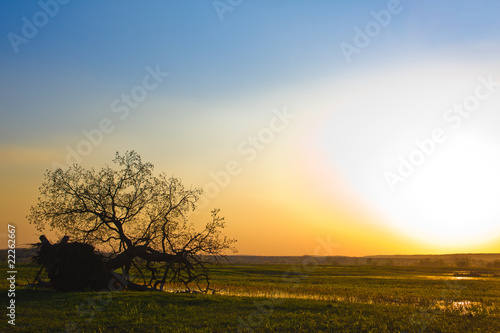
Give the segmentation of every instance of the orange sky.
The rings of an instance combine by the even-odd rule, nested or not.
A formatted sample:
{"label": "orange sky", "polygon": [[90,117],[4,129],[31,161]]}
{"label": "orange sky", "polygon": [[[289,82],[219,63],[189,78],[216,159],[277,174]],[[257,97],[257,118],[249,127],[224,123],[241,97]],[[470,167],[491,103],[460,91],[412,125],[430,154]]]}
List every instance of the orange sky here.
{"label": "orange sky", "polygon": [[[116,152],[136,151],[158,171],[181,178],[186,187],[206,188],[211,197],[206,207],[191,217],[199,223],[208,218],[210,209],[219,208],[227,220],[226,234],[237,239],[238,253],[252,255],[310,255],[325,238],[338,245],[332,254],[356,256],[382,254],[421,254],[471,252],[500,252],[500,75],[500,31],[498,27],[499,2],[405,1],[388,8],[388,1],[285,1],[274,2],[250,1],[220,14],[209,1],[157,1],[144,6],[139,2],[72,2],[59,8],[57,15],[24,44],[7,37],[0,41],[0,245],[6,247],[7,223],[16,224],[18,246],[36,242],[39,234],[24,219],[37,198],[45,170],[79,161],[85,167],[99,168],[112,160]],[[4,37],[27,32],[23,24],[43,11],[38,2],[0,2],[0,31]],[[387,173],[398,179],[396,187],[387,183]],[[434,141],[436,131],[446,139]]]}
{"label": "orange sky", "polygon": [[[498,242],[471,247],[460,245],[453,247],[440,247],[435,244],[429,244],[394,231],[382,223],[381,217],[350,189],[340,176],[336,176],[330,171],[330,177],[322,177],[325,170],[318,166],[314,172],[302,169],[299,162],[297,167],[288,168],[275,162],[281,148],[278,142],[275,147],[271,148],[251,164],[246,166],[238,176],[232,177],[228,186],[220,189],[220,193],[210,201],[206,208],[191,216],[192,220],[201,223],[209,218],[209,210],[216,207],[221,208],[221,215],[226,217],[227,222],[225,232],[229,236],[238,239],[237,248],[240,254],[257,255],[295,255],[314,254],[319,244],[336,243],[330,252],[324,251],[321,255],[341,255],[356,256],[382,254],[422,254],[468,252],[499,252]],[[2,212],[2,228],[7,231],[6,222],[13,222],[17,227],[17,245],[21,246],[37,241],[38,233],[24,218],[32,204],[36,202],[38,186],[41,182],[44,168],[50,168],[51,157],[20,150],[9,154],[9,161],[17,162],[3,163],[0,167],[1,181],[4,185],[0,200],[0,208]],[[272,167],[281,172],[270,172]],[[1,238],[3,245],[5,238]]]}

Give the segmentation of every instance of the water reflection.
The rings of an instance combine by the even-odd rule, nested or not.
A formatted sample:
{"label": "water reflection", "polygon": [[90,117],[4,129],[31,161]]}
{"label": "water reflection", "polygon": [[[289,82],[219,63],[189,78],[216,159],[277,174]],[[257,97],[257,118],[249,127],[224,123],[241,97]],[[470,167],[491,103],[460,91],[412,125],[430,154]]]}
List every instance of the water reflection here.
{"label": "water reflection", "polygon": [[455,301],[451,302],[440,301],[436,303],[436,308],[445,311],[449,311],[456,312],[463,315],[476,315],[485,312],[489,312],[493,307],[486,307],[480,302],[470,301],[466,300],[464,301]]}

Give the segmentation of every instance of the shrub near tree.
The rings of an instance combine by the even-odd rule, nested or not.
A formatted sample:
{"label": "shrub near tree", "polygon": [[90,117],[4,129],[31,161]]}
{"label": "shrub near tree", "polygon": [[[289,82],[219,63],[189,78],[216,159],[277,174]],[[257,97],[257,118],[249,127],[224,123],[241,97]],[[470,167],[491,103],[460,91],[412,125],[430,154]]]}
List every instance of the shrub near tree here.
{"label": "shrub near tree", "polygon": [[[103,262],[103,269],[113,276],[118,275],[113,271],[122,268],[121,284],[131,289],[144,290],[150,289],[161,290],[169,283],[189,291],[193,289],[206,292],[210,290],[208,266],[220,262],[228,250],[235,252],[233,245],[236,241],[223,236],[224,218],[219,216],[219,210],[213,210],[209,221],[203,230],[198,231],[188,222],[187,215],[194,210],[202,191],[198,189],[185,189],[180,180],[165,174],[154,175],[152,163],[144,163],[136,152],[132,151],[121,155],[117,153],[113,161],[117,169],[106,166],[100,170],[86,169],[76,164],[66,170],[59,169],[46,171],[45,179],[40,188],[40,196],[36,205],[32,206],[27,219],[40,231],[50,228],[70,237],[71,241],[95,247],[103,260],[91,259],[97,262]],[[129,276],[132,267],[140,277],[140,284]],[[82,284],[72,286],[65,282],[65,289],[82,289]],[[39,244],[39,248],[55,246],[46,240]],[[109,280],[110,274],[97,274]],[[56,255],[58,251],[44,251]],[[43,260],[39,258],[39,263],[43,265]]]}

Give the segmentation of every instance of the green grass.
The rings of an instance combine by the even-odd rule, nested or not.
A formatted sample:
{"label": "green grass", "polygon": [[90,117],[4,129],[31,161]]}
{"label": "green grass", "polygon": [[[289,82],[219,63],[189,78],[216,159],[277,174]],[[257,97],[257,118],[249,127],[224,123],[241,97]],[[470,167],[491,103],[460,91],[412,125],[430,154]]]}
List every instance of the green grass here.
{"label": "green grass", "polygon": [[[214,289],[222,289],[219,294],[212,295],[198,294],[178,294],[154,292],[98,292],[60,293],[44,290],[34,290],[18,287],[16,293],[16,328],[9,326],[4,313],[0,331],[33,332],[216,332],[313,332],[317,331],[334,332],[500,332],[500,278],[489,276],[467,279],[453,278],[454,268],[388,267],[349,266],[345,267],[319,266],[300,267],[284,265],[219,266],[211,271]],[[18,266],[18,282],[24,284],[24,278],[37,272],[30,265]],[[1,280],[2,293],[6,294],[6,279]]]}

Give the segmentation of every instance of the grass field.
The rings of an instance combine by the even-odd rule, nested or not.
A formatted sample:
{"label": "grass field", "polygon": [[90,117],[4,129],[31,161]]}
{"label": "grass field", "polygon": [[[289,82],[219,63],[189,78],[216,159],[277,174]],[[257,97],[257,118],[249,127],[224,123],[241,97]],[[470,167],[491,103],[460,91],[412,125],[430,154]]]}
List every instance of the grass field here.
{"label": "grass field", "polygon": [[[337,332],[500,332],[500,270],[481,271],[481,277],[467,277],[469,271],[459,273],[456,268],[393,267],[375,266],[325,266],[305,262],[304,265],[229,265],[213,268],[212,285],[217,292],[211,295],[156,292],[100,292],[58,293],[46,290],[32,290],[17,286],[16,295],[16,327],[8,325],[6,315],[0,325],[1,331],[30,332],[202,332],[312,332],[316,331]],[[18,283],[24,284],[37,270],[29,265],[18,265]],[[6,278],[2,280],[2,293],[7,294]]]}

